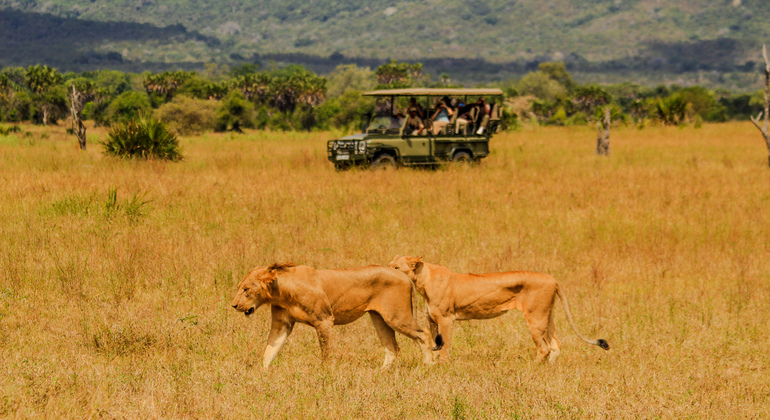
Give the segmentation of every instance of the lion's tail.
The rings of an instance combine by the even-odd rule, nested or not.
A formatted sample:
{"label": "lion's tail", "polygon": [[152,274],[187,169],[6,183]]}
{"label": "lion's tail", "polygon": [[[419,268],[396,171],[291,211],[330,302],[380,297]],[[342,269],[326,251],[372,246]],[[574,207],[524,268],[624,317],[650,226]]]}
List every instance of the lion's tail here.
{"label": "lion's tail", "polygon": [[[418,312],[418,293],[414,284],[410,279],[410,281],[412,288],[411,298],[412,304],[412,316],[415,317]],[[440,333],[435,338],[435,342],[436,346],[431,350],[438,351],[443,347],[444,343],[443,337]],[[428,316],[426,314],[426,319]]]}
{"label": "lion's tail", "polygon": [[569,307],[568,303],[566,298],[560,289],[559,285],[557,284],[556,292],[559,297],[561,301],[567,316],[568,321],[571,327],[577,336],[586,343],[598,346],[605,350],[609,350],[609,345],[605,339],[592,340],[588,339],[581,334],[578,330],[574,323]]}

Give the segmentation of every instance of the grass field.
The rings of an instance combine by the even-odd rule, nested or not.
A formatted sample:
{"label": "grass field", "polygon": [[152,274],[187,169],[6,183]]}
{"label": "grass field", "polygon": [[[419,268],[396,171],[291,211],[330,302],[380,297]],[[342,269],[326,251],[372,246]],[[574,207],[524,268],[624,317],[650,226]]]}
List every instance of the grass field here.
{"label": "grass field", "polygon": [[[769,418],[770,390],[767,320],[770,316],[770,174],[763,139],[749,122],[686,128],[614,129],[610,158],[594,156],[595,131],[581,128],[531,128],[493,138],[492,153],[479,167],[385,172],[335,171],[325,156],[325,142],[334,135],[250,132],[246,135],[214,134],[182,139],[185,161],[178,163],[116,161],[102,156],[95,140],[105,133],[91,129],[88,153],[78,152],[76,140],[60,128],[23,127],[24,131],[0,139],[0,417],[94,418]],[[391,371],[379,372],[384,353],[368,318],[336,329],[335,359],[322,365],[314,329],[299,325],[267,374],[259,370],[269,323],[269,311],[263,307],[249,320],[229,307],[236,283],[252,266],[289,261],[326,268],[388,263],[395,254],[418,255],[461,272],[532,270],[553,273],[565,288],[576,323],[588,337],[608,339],[611,352],[583,344],[570,330],[560,303],[555,314],[563,352],[556,366],[535,365],[533,344],[520,313],[457,325],[451,362],[429,367],[422,365],[418,346],[400,335],[402,353]]]}

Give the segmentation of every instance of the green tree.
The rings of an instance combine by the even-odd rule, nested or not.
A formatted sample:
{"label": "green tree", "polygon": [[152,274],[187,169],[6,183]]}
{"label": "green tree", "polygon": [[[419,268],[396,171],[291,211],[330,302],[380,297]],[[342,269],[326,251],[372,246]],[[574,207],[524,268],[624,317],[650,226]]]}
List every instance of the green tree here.
{"label": "green tree", "polygon": [[609,93],[597,85],[587,85],[574,88],[572,96],[572,101],[578,110],[591,114],[592,114],[595,108],[609,104],[612,99]]}
{"label": "green tree", "polygon": [[725,107],[718,102],[713,92],[701,86],[694,86],[680,89],[677,93],[683,100],[689,104],[689,111],[707,121],[726,121],[727,116]]}
{"label": "green tree", "polygon": [[111,126],[115,123],[124,123],[130,120],[138,118],[142,115],[149,113],[151,107],[149,99],[146,94],[134,91],[128,91],[123,93],[113,100],[109,105],[106,112],[106,120]]}
{"label": "green tree", "polygon": [[238,76],[232,83],[232,89],[239,91],[247,100],[254,102],[261,103],[266,102],[272,79],[267,73],[248,73]]}
{"label": "green tree", "polygon": [[565,64],[562,62],[546,62],[538,65],[538,72],[543,73],[551,79],[557,82],[570,92],[573,89],[575,85],[570,74],[567,70]]}
{"label": "green tree", "polygon": [[211,100],[205,100],[188,97],[184,95],[176,95],[172,101],[161,106],[155,111],[155,116],[163,122],[168,124],[171,129],[183,135],[202,133],[202,132],[215,129],[217,116],[216,112],[219,105],[217,101]]}
{"label": "green tree", "polygon": [[380,66],[375,71],[375,76],[377,83],[377,89],[384,89],[405,88],[410,87],[417,82],[421,81],[423,65],[420,63],[409,64],[411,63],[400,63],[395,60],[391,61]]}
{"label": "green tree", "polygon": [[297,65],[292,65],[273,73],[268,94],[269,100],[269,104],[284,113],[293,113],[297,105],[306,105],[311,107],[315,107],[322,103],[325,98],[326,90],[326,79],[318,76],[301,66]]}
{"label": "green tree", "polygon": [[35,65],[27,68],[25,74],[25,81],[27,86],[33,94],[34,97],[42,112],[42,124],[47,125],[50,116],[55,118],[55,113],[62,110],[64,103],[63,89],[55,89],[62,81],[63,79],[56,69],[45,65]]}
{"label": "green tree", "polygon": [[653,108],[658,119],[665,125],[679,125],[685,122],[689,103],[680,95],[676,93],[664,98],[659,98],[652,101]]}
{"label": "green tree", "polygon": [[143,84],[146,91],[151,98],[159,98],[161,103],[169,102],[172,98],[174,93],[181,85],[195,76],[194,72],[177,71],[175,72],[165,72],[158,74],[153,74],[149,73],[145,75]]}
{"label": "green tree", "polygon": [[523,95],[532,95],[539,99],[549,102],[554,102],[566,99],[568,92],[566,88],[557,81],[551,78],[547,74],[540,72],[535,72],[524,75],[515,88]]}
{"label": "green tree", "polygon": [[348,91],[356,91],[358,92],[370,90],[375,87],[374,76],[374,72],[368,68],[359,67],[354,64],[338,65],[333,71],[328,74],[327,79],[328,88],[327,93],[327,98],[336,98],[341,96]]}
{"label": "green tree", "polygon": [[249,128],[254,127],[257,114],[256,115],[254,104],[247,100],[243,94],[237,90],[233,90],[226,95],[220,102],[217,112],[216,129],[219,131],[233,130],[231,131],[241,132],[241,128]]}
{"label": "green tree", "polygon": [[362,96],[360,92],[354,91],[348,91],[338,97],[332,98],[325,102],[316,109],[317,119],[317,123],[320,128],[325,129],[332,127],[341,128],[348,130],[363,126],[364,114],[374,112],[374,102],[371,98]]}

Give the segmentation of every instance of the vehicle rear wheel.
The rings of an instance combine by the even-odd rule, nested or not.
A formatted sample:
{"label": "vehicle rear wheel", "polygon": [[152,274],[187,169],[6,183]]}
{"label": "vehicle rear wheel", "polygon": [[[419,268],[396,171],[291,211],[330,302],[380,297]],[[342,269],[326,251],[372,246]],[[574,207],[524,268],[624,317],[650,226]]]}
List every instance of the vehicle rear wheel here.
{"label": "vehicle rear wheel", "polygon": [[468,152],[462,151],[458,151],[453,155],[452,160],[453,163],[462,164],[471,164],[473,160],[472,160],[471,156]]}
{"label": "vehicle rear wheel", "polygon": [[397,165],[395,158],[391,154],[383,153],[376,157],[370,166],[374,169],[395,169]]}

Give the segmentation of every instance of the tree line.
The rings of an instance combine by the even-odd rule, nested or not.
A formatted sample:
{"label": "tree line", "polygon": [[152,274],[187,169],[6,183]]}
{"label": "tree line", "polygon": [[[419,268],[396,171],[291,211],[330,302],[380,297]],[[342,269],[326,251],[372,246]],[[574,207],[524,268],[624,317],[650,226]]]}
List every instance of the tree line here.
{"label": "tree line", "polygon": [[[76,73],[62,73],[46,65],[3,68],[0,72],[0,122],[16,123],[25,121],[37,124],[55,124],[68,117],[75,121],[90,120],[97,125],[108,126],[133,120],[142,115],[153,115],[181,134],[192,134],[207,131],[239,131],[245,128],[281,130],[324,130],[332,128],[355,130],[362,122],[363,115],[388,107],[377,107],[373,99],[360,96],[361,92],[377,88],[426,87],[454,87],[450,75],[444,74],[435,79],[422,71],[422,65],[392,61],[373,69],[353,65],[341,65],[325,76],[318,75],[300,65],[264,68],[254,64],[243,64],[232,67],[214,64],[207,65],[204,71],[175,71],[137,74],[111,70]],[[488,85],[505,91],[505,126],[514,128],[524,120],[546,125],[584,125],[599,122],[609,106],[614,124],[633,124],[641,128],[648,124],[676,125],[749,119],[751,113],[763,106],[762,92],[750,94],[708,89],[700,86],[685,87],[674,85],[651,87],[628,82],[615,85],[577,84],[562,62],[545,62],[520,79]]]}

